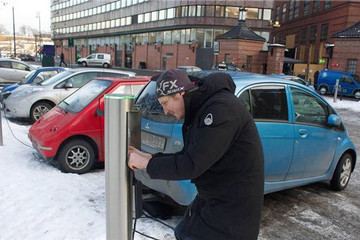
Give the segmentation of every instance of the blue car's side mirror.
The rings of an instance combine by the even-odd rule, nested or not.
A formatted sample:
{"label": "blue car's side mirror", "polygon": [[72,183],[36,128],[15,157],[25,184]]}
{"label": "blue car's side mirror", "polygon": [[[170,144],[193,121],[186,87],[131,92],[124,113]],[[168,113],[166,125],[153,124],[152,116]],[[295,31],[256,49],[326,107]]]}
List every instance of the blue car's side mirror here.
{"label": "blue car's side mirror", "polygon": [[330,126],[336,126],[336,127],[340,125],[341,123],[341,119],[338,115],[334,114],[330,114],[328,118],[327,123]]}

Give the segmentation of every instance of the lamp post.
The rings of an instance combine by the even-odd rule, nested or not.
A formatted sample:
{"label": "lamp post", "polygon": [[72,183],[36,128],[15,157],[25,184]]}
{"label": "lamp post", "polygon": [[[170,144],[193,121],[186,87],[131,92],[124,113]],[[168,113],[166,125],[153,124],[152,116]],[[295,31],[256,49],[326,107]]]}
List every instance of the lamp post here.
{"label": "lamp post", "polygon": [[[36,16],[35,17],[39,19],[39,49],[40,49],[42,41],[41,36],[41,25],[40,16],[40,12],[37,12]],[[41,62],[41,56],[39,53],[40,60]]]}
{"label": "lamp post", "polygon": [[16,45],[15,30],[15,20],[14,7],[12,7],[13,22],[13,35],[14,49],[14,57],[16,57]]}

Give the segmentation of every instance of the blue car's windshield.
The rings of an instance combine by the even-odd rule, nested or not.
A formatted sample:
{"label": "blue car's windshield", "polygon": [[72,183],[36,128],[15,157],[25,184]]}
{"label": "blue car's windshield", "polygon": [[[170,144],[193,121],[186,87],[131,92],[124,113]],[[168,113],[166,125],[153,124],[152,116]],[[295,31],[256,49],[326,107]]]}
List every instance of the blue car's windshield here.
{"label": "blue car's windshield", "polygon": [[37,70],[34,70],[32,71],[22,79],[19,83],[20,85],[25,84],[26,84],[29,79],[32,78],[36,71]]}
{"label": "blue car's windshield", "polygon": [[79,112],[83,109],[90,103],[101,93],[108,87],[110,86],[112,82],[107,80],[92,80],[61,102],[60,102],[58,106],[62,109],[67,112],[71,112],[75,113]]}
{"label": "blue car's windshield", "polygon": [[49,85],[56,82],[61,79],[62,79],[74,73],[74,71],[64,71],[40,83],[38,83],[42,86],[43,86]]}

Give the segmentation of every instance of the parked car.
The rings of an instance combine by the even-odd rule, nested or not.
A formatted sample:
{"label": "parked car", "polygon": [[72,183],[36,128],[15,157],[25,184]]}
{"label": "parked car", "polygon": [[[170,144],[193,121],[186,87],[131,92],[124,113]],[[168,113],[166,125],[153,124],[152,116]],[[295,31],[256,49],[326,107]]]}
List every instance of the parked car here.
{"label": "parked car", "polygon": [[65,172],[77,173],[81,174],[90,171],[96,162],[104,162],[104,117],[99,112],[104,111],[104,94],[125,94],[136,95],[144,85],[148,82],[150,77],[138,77],[106,78],[98,78],[91,81],[74,93],[65,99],[43,116],[36,122],[31,127],[29,131],[29,137],[33,145],[44,159],[55,159],[59,164],[60,169]]}
{"label": "parked car", "polygon": [[242,71],[242,69],[235,65],[230,63],[226,63],[222,62],[224,63],[219,63],[214,65],[212,68],[214,70],[220,70],[227,71],[225,70],[232,71]]}
{"label": "parked car", "polygon": [[20,54],[20,56],[19,56],[22,61],[35,61],[35,57],[30,55],[31,54]]}
{"label": "parked car", "polygon": [[32,71],[27,75],[20,81],[17,83],[9,85],[4,85],[3,89],[1,91],[0,98],[0,102],[1,102],[9,96],[11,92],[19,86],[24,84],[28,84],[35,83],[33,84],[39,83],[61,72],[66,70],[65,68],[57,67],[43,67]]}
{"label": "parked car", "polygon": [[84,69],[81,68],[77,69],[72,69],[58,74],[36,85],[21,85],[10,94],[4,101],[4,111],[7,116],[22,118],[30,118],[31,121],[34,122],[65,98],[91,80],[97,77],[115,77],[134,76],[136,73],[125,71],[94,69]]}
{"label": "parked car", "polygon": [[94,66],[107,68],[111,67],[111,55],[106,53],[95,53],[90,55],[85,58],[79,58],[77,62],[78,64],[84,66],[82,67],[90,66]]}
{"label": "parked car", "polygon": [[[331,186],[336,190],[343,190],[347,185],[356,162],[356,149],[349,137],[340,117],[330,105],[318,94],[307,87],[292,81],[276,78],[269,76],[243,72],[234,72],[228,71],[233,78],[236,85],[235,94],[242,100],[254,119],[260,135],[264,151],[265,179],[265,193],[269,193],[320,181],[330,181]],[[182,122],[171,116],[164,114],[161,106],[157,100],[155,90],[157,86],[153,78],[142,91],[135,102],[136,106],[141,107],[142,117],[141,149],[152,154],[159,152],[172,153],[181,150],[183,146],[182,131]],[[145,170],[137,170],[135,175],[145,186],[170,197],[180,204],[188,205],[197,194],[195,186],[188,180],[174,181],[151,179]],[[214,71],[204,71],[193,74],[201,78]],[[191,80],[196,80],[191,76]]]}
{"label": "parked car", "polygon": [[8,58],[0,58],[0,78],[2,79],[0,82],[0,87],[3,87],[3,85],[15,83],[21,81],[25,76],[29,74],[30,70],[31,71],[36,69],[32,66],[24,62]]}
{"label": "parked car", "polygon": [[317,85],[317,89],[320,94],[325,94],[334,93],[334,88],[336,84],[336,80],[339,79],[339,84],[338,95],[351,96],[356,97],[354,98],[360,99],[360,78],[358,75],[347,72],[336,71],[328,70],[322,70],[319,75]]}
{"label": "parked car", "polygon": [[202,71],[202,69],[198,67],[194,66],[179,66],[176,68],[181,69],[185,70],[189,75],[189,73]]}
{"label": "parked car", "polygon": [[296,76],[290,75],[278,74],[274,74],[270,76],[275,77],[276,77],[289,80],[294,81],[306,86],[309,86],[309,82],[308,82],[301,78]]}

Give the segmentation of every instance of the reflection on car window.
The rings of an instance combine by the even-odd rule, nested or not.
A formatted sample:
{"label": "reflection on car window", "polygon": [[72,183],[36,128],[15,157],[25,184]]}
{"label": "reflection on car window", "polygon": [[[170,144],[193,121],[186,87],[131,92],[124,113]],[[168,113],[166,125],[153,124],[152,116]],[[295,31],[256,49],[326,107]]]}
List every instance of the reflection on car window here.
{"label": "reflection on car window", "polygon": [[288,110],[285,89],[284,87],[274,86],[265,86],[263,87],[255,87],[242,93],[239,97],[244,103],[246,107],[250,112],[253,116],[254,119],[271,120],[281,120],[288,121]]}
{"label": "reflection on car window", "polygon": [[40,85],[44,86],[49,85],[58,81],[61,79],[66,77],[74,73],[73,71],[64,71],[40,83]]}
{"label": "reflection on car window", "polygon": [[12,67],[13,69],[22,70],[26,70],[28,67],[29,69],[29,67],[21,63],[13,62],[12,63]]}
{"label": "reflection on car window", "polygon": [[321,125],[326,125],[326,121],[328,113],[326,105],[316,98],[307,93],[295,88],[291,88],[291,92],[294,105],[295,117],[295,122],[300,123],[316,124]]}
{"label": "reflection on car window", "polygon": [[164,115],[163,109],[159,102],[158,102],[155,89],[156,89],[156,82],[154,81],[150,81],[149,83],[141,93],[137,100],[135,104],[141,107],[141,113],[143,118],[153,121],[157,122],[166,123],[179,123],[183,122],[182,120],[178,120],[174,117],[170,115]]}
{"label": "reflection on car window", "polygon": [[111,81],[103,80],[93,80],[65,99],[60,103],[59,102],[59,107],[68,112],[72,112],[75,113],[79,112],[83,109],[91,102],[101,93],[109,86],[111,85]]}

